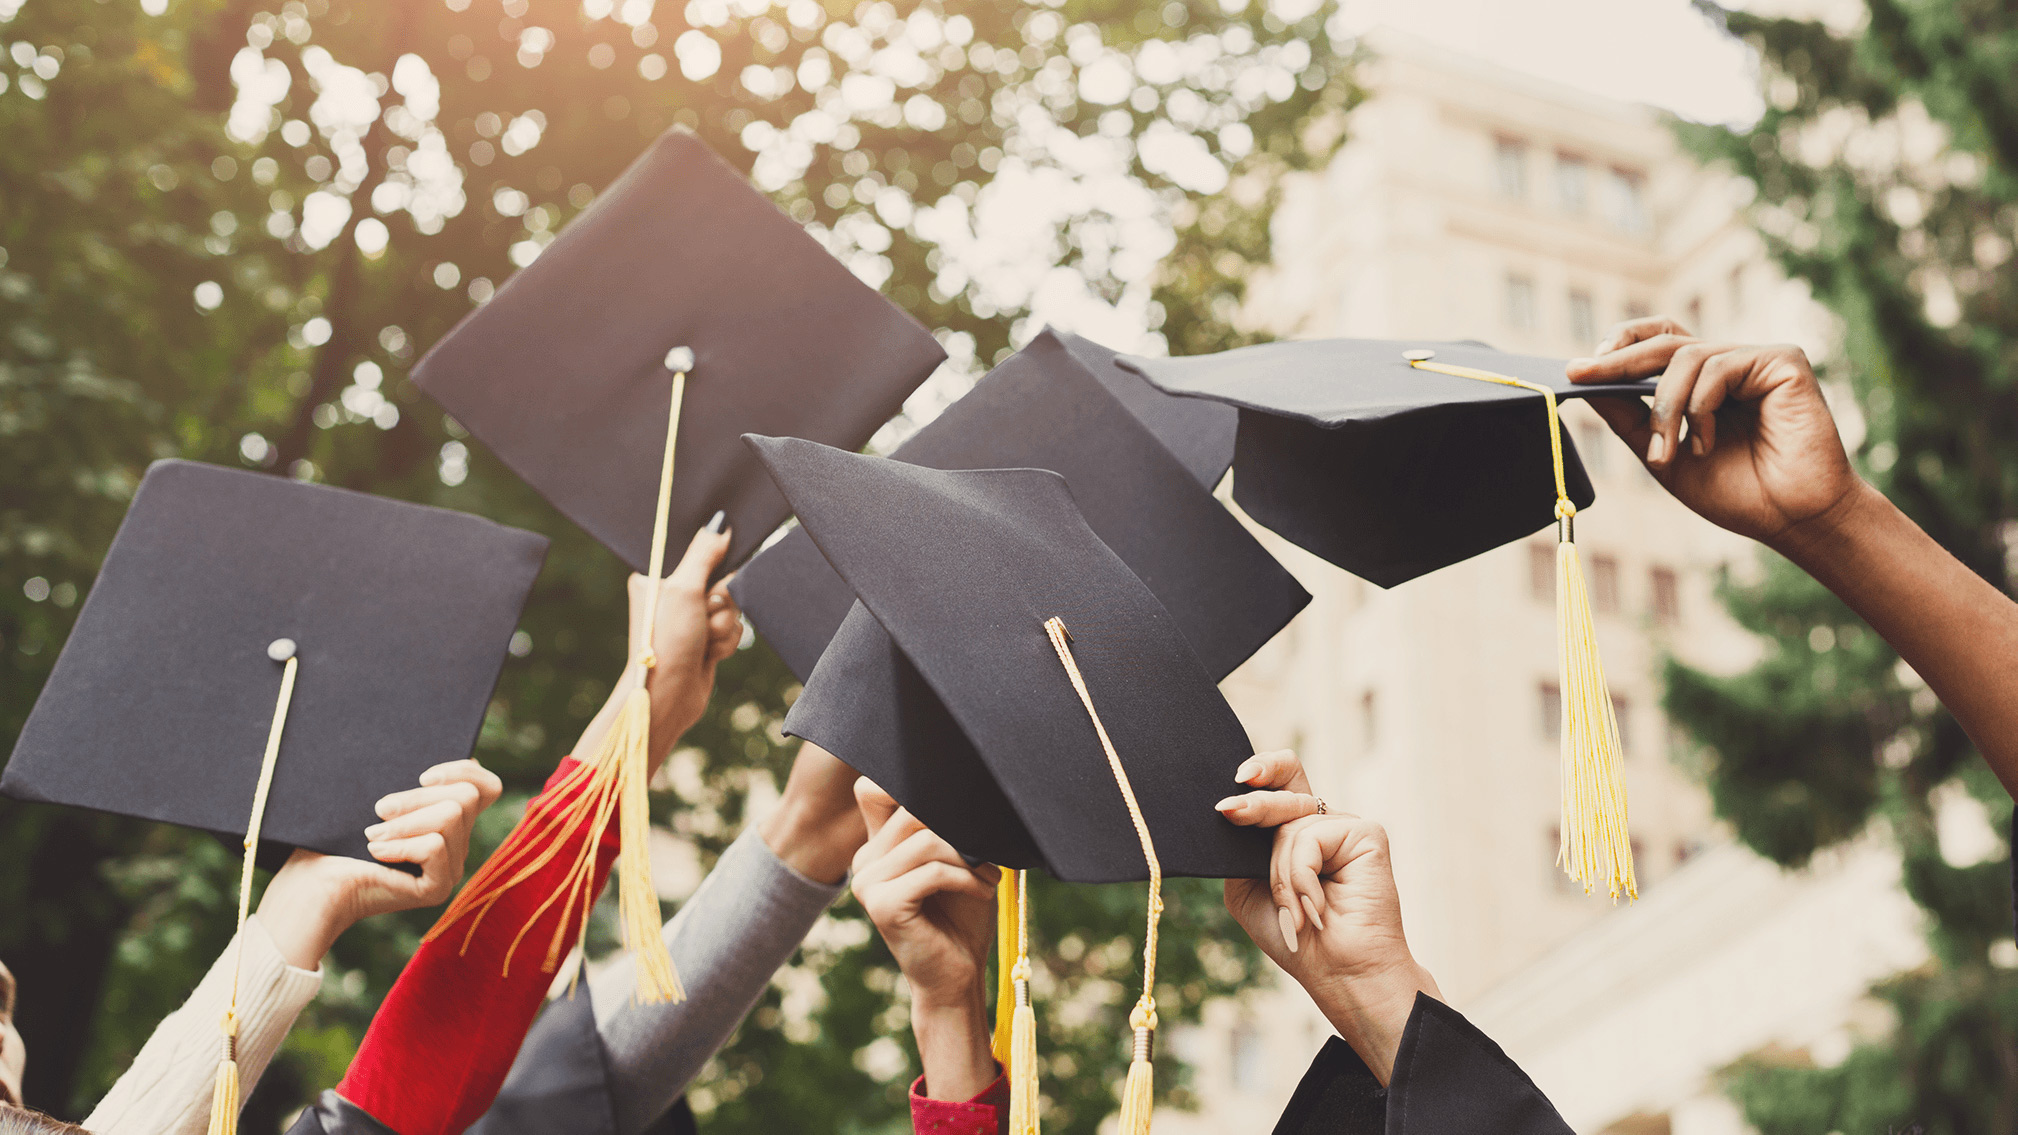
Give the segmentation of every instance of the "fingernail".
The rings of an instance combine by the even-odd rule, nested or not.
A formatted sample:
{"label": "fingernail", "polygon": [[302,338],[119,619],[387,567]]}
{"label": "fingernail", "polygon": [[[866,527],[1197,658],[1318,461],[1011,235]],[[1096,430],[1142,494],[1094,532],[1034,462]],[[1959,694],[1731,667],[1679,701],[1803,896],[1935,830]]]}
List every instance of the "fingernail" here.
{"label": "fingernail", "polygon": [[1587,368],[1594,365],[1595,359],[1587,357],[1579,357],[1569,360],[1567,368],[1572,370]]}
{"label": "fingernail", "polygon": [[1280,930],[1291,953],[1296,953],[1299,949],[1298,937],[1294,919],[1289,909],[1278,907],[1278,913]]}
{"label": "fingernail", "polygon": [[419,784],[423,786],[431,786],[441,780],[443,774],[437,769],[431,768],[419,776]]}
{"label": "fingernail", "polygon": [[1242,801],[1238,796],[1230,796],[1221,800],[1214,805],[1215,811],[1228,812],[1240,808]]}
{"label": "fingernail", "polygon": [[725,598],[719,594],[710,594],[708,601],[708,605],[711,610],[719,610],[725,602]]}
{"label": "fingernail", "polygon": [[1694,455],[1700,457],[1706,455],[1707,451],[1704,434],[1694,432],[1691,436],[1691,444]]}
{"label": "fingernail", "polygon": [[1262,770],[1261,763],[1258,758],[1251,757],[1237,767],[1235,781],[1244,783],[1249,781],[1260,774]]}
{"label": "fingernail", "polygon": [[386,832],[386,825],[381,824],[368,827],[363,831],[369,841],[378,841]]}
{"label": "fingernail", "polygon": [[1315,928],[1321,931],[1323,927],[1323,923],[1321,911],[1315,902],[1307,896],[1300,896],[1311,921]]}
{"label": "fingernail", "polygon": [[1667,441],[1664,434],[1656,433],[1652,438],[1648,446],[1647,461],[1651,464],[1660,464],[1666,460],[1667,452]]}
{"label": "fingernail", "polygon": [[390,849],[388,844],[383,842],[374,841],[367,844],[367,851],[375,858],[382,858]]}
{"label": "fingernail", "polygon": [[712,534],[720,534],[724,530],[727,518],[725,510],[717,510],[707,523],[706,530]]}

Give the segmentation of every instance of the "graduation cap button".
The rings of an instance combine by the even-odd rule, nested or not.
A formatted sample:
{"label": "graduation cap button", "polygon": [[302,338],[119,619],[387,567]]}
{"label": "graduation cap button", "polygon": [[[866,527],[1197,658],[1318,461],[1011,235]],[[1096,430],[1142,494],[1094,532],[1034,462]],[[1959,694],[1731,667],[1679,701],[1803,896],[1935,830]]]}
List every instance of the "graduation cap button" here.
{"label": "graduation cap button", "polygon": [[285,662],[295,655],[297,648],[295,641],[290,638],[283,637],[272,640],[267,649],[268,658],[276,662]]}
{"label": "graduation cap button", "polygon": [[682,345],[671,348],[664,357],[664,365],[667,370],[677,373],[683,373],[691,371],[694,365],[694,353],[691,347]]}
{"label": "graduation cap button", "polygon": [[1412,349],[1403,352],[1403,358],[1410,362],[1418,362],[1429,361],[1435,357],[1435,351],[1427,349]]}

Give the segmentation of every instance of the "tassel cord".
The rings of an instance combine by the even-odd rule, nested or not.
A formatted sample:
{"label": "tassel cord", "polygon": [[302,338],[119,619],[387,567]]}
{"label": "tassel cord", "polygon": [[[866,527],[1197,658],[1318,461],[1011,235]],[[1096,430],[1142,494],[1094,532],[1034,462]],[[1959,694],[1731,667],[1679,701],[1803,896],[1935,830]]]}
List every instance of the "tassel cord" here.
{"label": "tassel cord", "polygon": [[1093,702],[1085,680],[1071,650],[1071,637],[1061,618],[1053,616],[1044,625],[1059,660],[1090,719],[1141,844],[1150,876],[1144,949],[1143,991],[1129,1018],[1134,1035],[1134,1055],[1121,1096],[1120,1135],[1147,1135],[1153,1109],[1153,1068],[1151,1060],[1154,1033],[1158,1024],[1154,995],[1159,926],[1163,905],[1161,894],[1162,872],[1152,838],[1126,771]]}
{"label": "tassel cord", "polygon": [[238,1031],[237,1000],[240,980],[245,926],[249,918],[252,886],[258,847],[271,786],[298,671],[298,655],[290,651],[286,659],[257,782],[243,849],[236,930],[232,946],[231,975],[226,1012],[219,1025],[224,1036],[208,1127],[209,1135],[236,1135],[240,1102],[240,1082],[236,1057]]}

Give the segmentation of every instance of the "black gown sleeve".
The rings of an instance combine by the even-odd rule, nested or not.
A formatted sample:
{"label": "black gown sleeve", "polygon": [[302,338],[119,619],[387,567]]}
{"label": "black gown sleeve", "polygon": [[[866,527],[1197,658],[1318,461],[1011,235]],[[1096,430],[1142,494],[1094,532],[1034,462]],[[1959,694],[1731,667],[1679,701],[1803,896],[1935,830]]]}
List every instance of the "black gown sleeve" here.
{"label": "black gown sleeve", "polygon": [[1389,1086],[1384,1091],[1356,1054],[1339,1039],[1329,1040],[1298,1087],[1275,1130],[1275,1135],[1574,1135],[1544,1095],[1504,1052],[1453,1008],[1419,993],[1404,1033]]}

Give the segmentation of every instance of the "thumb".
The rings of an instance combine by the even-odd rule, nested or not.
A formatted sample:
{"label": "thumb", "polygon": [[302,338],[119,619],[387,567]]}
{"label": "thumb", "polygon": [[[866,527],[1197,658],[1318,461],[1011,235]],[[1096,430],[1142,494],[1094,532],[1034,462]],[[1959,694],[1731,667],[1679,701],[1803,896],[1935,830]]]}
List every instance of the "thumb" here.
{"label": "thumb", "polygon": [[717,518],[696,532],[680,562],[667,579],[677,587],[698,594],[705,591],[708,583],[726,557],[732,538],[732,531],[726,524],[724,514],[717,512]]}
{"label": "thumb", "polygon": [[893,797],[867,777],[857,777],[854,786],[854,795],[865,822],[867,836],[873,837],[896,812],[898,805]]}

